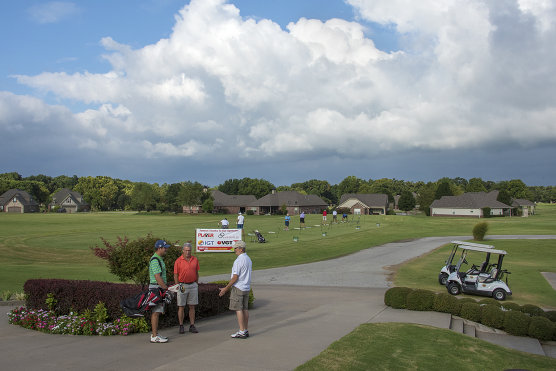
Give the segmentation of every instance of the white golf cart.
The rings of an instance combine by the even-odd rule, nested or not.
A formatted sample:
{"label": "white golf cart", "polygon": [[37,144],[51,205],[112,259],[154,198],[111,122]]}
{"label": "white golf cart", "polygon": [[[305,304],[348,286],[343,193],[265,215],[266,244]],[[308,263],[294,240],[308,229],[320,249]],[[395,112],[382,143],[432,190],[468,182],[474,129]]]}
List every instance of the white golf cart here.
{"label": "white golf cart", "polygon": [[[491,247],[485,248],[486,247],[460,246],[463,250],[461,256],[452,273],[448,276],[446,286],[449,293],[453,295],[457,295],[463,293],[479,295],[492,297],[497,300],[504,300],[507,295],[513,294],[507,284],[507,275],[511,273],[506,270],[502,270],[503,257],[507,254],[505,250],[497,250]],[[468,271],[462,271],[462,264],[468,264],[466,257],[470,251],[485,253],[486,257],[484,262],[479,266],[473,265]],[[490,263],[491,254],[499,255],[496,263]],[[506,282],[502,281],[504,275],[506,278]]]}
{"label": "white golf cart", "polygon": [[[448,276],[455,271],[456,265],[453,261],[457,253],[458,249],[463,249],[476,247],[483,248],[494,249],[494,246],[490,245],[480,244],[454,240],[456,241],[450,241],[453,245],[449,256],[441,270],[438,277],[438,280],[441,285],[445,286],[447,282]],[[485,272],[486,266],[481,265],[480,267],[474,266],[478,272]]]}

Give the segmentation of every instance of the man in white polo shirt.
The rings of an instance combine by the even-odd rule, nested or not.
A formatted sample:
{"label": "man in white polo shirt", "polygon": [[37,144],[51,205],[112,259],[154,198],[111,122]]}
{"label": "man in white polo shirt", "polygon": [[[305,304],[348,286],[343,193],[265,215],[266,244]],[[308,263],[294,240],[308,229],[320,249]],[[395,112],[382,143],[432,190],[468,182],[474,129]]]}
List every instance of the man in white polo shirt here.
{"label": "man in white polo shirt", "polygon": [[231,280],[226,287],[220,289],[219,296],[223,296],[231,287],[230,300],[230,310],[236,311],[237,318],[239,327],[239,331],[231,335],[232,338],[244,339],[249,337],[248,326],[249,313],[248,312],[248,306],[252,268],[252,261],[246,253],[246,246],[245,241],[234,241],[234,251],[237,256],[232,268]]}

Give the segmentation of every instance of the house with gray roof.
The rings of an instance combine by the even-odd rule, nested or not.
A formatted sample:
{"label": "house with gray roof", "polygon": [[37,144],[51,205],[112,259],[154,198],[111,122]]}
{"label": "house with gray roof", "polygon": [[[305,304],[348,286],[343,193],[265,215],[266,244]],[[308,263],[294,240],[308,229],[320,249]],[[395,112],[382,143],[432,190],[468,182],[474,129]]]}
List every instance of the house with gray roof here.
{"label": "house with gray roof", "polygon": [[18,189],[10,189],[2,194],[0,197],[0,212],[19,213],[39,212],[39,205],[28,192]]}
{"label": "house with gray roof", "polygon": [[499,216],[510,215],[512,207],[501,202],[497,201],[499,191],[492,191],[490,192],[470,192],[455,196],[443,196],[438,200],[433,201],[430,207],[431,211],[431,216],[443,216],[466,217],[484,217],[483,212],[483,208],[490,208],[490,216]]}
{"label": "house with gray roof", "polygon": [[57,209],[64,209],[66,213],[72,213],[90,211],[90,205],[84,201],[83,197],[80,193],[71,190],[67,188],[63,188],[52,195],[52,201],[49,205],[49,210],[51,211],[56,208]]}
{"label": "house with gray roof", "polygon": [[230,214],[245,213],[249,209],[251,204],[256,201],[256,197],[253,195],[229,195],[218,190],[212,190],[211,192],[213,199],[214,211],[224,213]]}
{"label": "house with gray roof", "polygon": [[309,214],[313,214],[320,213],[329,206],[328,204],[316,195],[309,194],[309,195],[302,194],[296,191],[288,191],[278,192],[274,191],[251,203],[250,207],[256,215],[273,214],[280,210],[284,204],[285,205],[288,213],[291,215],[296,215],[302,212]]}
{"label": "house with gray roof", "polygon": [[512,207],[518,210],[522,217],[527,217],[530,215],[534,215],[535,213],[535,203],[529,200],[525,199],[514,199],[512,203]]}
{"label": "house with gray roof", "polygon": [[338,209],[348,209],[352,214],[359,215],[385,215],[387,212],[389,207],[388,196],[385,194],[361,194],[350,193],[342,195],[339,202]]}

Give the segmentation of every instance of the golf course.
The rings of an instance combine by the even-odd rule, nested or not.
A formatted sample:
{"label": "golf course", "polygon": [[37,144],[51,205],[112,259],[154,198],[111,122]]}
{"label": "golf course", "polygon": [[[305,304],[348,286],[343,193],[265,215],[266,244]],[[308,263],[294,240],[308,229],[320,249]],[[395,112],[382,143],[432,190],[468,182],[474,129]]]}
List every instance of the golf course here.
{"label": "golf course", "polygon": [[[24,282],[31,278],[60,278],[88,280],[119,281],[108,270],[106,262],[93,255],[91,247],[102,246],[102,238],[114,243],[118,236],[133,239],[149,234],[178,244],[195,238],[195,228],[214,228],[223,217],[227,217],[234,227],[235,215],[202,214],[198,215],[106,212],[71,214],[0,214],[0,252],[3,257],[3,269],[0,273],[0,291],[21,292]],[[419,215],[349,216],[347,223],[321,225],[321,215],[307,215],[305,229],[300,229],[299,219],[293,216],[289,231],[283,229],[283,216],[247,216],[245,220],[245,238],[255,269],[261,269],[293,265],[335,258],[389,242],[433,236],[470,236],[473,226],[480,220],[469,218],[436,218]],[[497,240],[484,242],[509,251],[505,261],[506,268],[512,272],[508,281],[515,294],[509,299],[521,303],[530,303],[549,308],[556,308],[556,294],[539,272],[555,270],[556,254],[551,240],[522,241],[518,240]],[[556,234],[556,205],[542,204],[537,207],[537,214],[527,218],[511,217],[480,219],[489,223],[488,235],[541,235]],[[403,286],[442,290],[436,279],[438,272],[449,252],[449,246],[445,246],[399,267],[394,283]],[[197,253],[202,269],[201,276],[227,273],[233,260],[232,254]],[[257,229],[265,236],[267,243],[259,245],[250,234]]]}

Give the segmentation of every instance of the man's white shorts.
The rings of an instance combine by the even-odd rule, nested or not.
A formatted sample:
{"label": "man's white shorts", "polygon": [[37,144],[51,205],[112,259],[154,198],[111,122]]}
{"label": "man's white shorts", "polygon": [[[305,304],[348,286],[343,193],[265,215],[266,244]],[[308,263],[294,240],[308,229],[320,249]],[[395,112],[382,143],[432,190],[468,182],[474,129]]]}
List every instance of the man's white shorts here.
{"label": "man's white shorts", "polygon": [[181,283],[177,295],[177,306],[181,307],[187,305],[198,305],[198,284],[194,282],[190,284]]}

